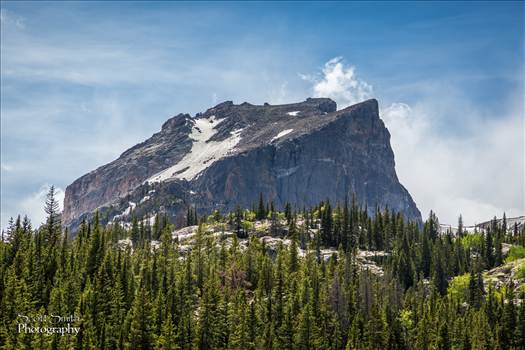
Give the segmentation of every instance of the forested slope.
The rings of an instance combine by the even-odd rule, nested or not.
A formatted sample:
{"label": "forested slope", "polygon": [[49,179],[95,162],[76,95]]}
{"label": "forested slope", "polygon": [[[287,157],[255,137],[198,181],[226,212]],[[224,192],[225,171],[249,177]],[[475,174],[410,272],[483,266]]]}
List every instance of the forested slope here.
{"label": "forested slope", "polygon": [[[523,349],[525,345],[524,253],[525,232],[508,231],[496,223],[484,233],[440,234],[436,216],[432,212],[421,230],[418,224],[405,222],[402,216],[387,210],[378,210],[372,218],[352,200],[334,205],[324,202],[313,208],[297,209],[287,206],[280,211],[262,198],[250,209],[239,209],[224,215],[218,212],[208,217],[200,217],[189,207],[186,231],[175,231],[161,214],[151,224],[136,217],[128,227],[115,223],[103,228],[96,215],[92,222],[83,222],[74,239],[61,229],[56,203],[51,192],[46,207],[48,219],[40,228],[34,229],[26,218],[12,222],[0,246],[0,343],[3,349],[434,349]],[[501,283],[491,280],[490,269],[512,263],[512,275]],[[41,327],[42,332],[30,332],[20,326],[26,316],[33,327]],[[52,330],[68,324],[75,329],[62,335]],[[512,246],[509,256],[504,255],[504,243]]]}

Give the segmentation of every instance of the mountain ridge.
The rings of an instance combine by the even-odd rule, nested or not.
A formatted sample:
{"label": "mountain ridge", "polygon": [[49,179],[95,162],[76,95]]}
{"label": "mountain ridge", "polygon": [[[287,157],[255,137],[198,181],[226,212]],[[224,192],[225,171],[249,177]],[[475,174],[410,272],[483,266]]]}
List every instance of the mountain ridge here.
{"label": "mountain ridge", "polygon": [[[155,199],[159,210],[167,213],[177,222],[181,222],[186,209],[191,206],[202,212],[209,212],[216,209],[231,210],[235,205],[248,206],[256,201],[260,193],[264,193],[268,199],[281,206],[288,202],[297,206],[311,205],[325,199],[337,201],[355,194],[360,203],[389,208],[405,214],[408,219],[421,221],[421,215],[407,190],[400,184],[395,171],[394,155],[390,145],[390,135],[379,115],[378,102],[372,99],[338,110],[335,102],[326,98],[310,98],[303,102],[281,105],[252,105],[247,102],[237,105],[228,100],[194,116],[182,113],[168,119],[159,131],[146,140],[125,151],[115,160],[79,178],[67,187],[64,203],[64,223],[69,226],[77,226],[81,217],[97,209],[103,210],[109,220],[121,214],[133,203]],[[154,208],[143,209],[143,215],[150,216]]]}

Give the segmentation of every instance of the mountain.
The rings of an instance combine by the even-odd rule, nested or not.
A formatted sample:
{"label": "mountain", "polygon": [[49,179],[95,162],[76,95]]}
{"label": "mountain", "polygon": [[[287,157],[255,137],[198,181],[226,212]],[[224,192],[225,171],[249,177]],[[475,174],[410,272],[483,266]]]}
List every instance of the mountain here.
{"label": "mountain", "polygon": [[[504,218],[495,218],[491,220],[488,220],[478,224],[469,226],[463,226],[463,230],[470,233],[479,232],[485,233],[489,228],[493,227],[494,224],[501,228],[505,227],[506,233],[520,232],[524,229],[525,225],[525,216],[520,216],[516,217],[511,217],[503,219]],[[443,233],[450,232],[455,235],[458,231],[458,227],[447,224],[440,224],[440,232]]]}
{"label": "mountain", "polygon": [[335,102],[326,98],[309,98],[304,102],[281,105],[254,105],[247,103],[236,105],[229,100],[193,117],[187,114],[179,114],[166,121],[160,131],[147,140],[127,150],[117,159],[81,177],[68,186],[65,194],[63,220],[66,225],[76,228],[82,218],[90,216],[97,208],[105,221],[121,220],[129,221],[132,214],[141,218],[151,218],[159,211],[167,214],[176,225],[183,225],[188,207],[195,207],[199,214],[209,213],[216,209],[223,211],[233,210],[236,206],[249,207],[258,201],[260,193],[269,201],[281,208],[288,202],[297,207],[312,206],[327,198],[333,203],[355,196],[361,205],[367,204],[371,214],[377,206],[401,212],[410,220],[421,221],[421,215],[407,190],[400,184],[395,171],[394,155],[390,145],[390,135],[379,115],[377,100],[371,99],[338,111]]}

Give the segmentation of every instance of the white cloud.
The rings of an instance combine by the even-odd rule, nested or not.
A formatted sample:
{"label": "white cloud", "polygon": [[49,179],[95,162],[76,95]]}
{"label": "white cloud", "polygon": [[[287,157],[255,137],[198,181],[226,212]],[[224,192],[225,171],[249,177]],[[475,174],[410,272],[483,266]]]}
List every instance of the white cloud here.
{"label": "white cloud", "polygon": [[[20,203],[27,200],[31,191],[42,183],[53,183],[63,188],[80,176],[119,156],[123,151],[157,132],[168,117],[179,112],[197,113],[210,107],[210,95],[214,105],[224,99],[257,103],[276,100],[281,101],[287,93],[282,72],[276,68],[264,68],[269,61],[288,62],[288,51],[266,46],[262,56],[259,44],[240,44],[236,41],[226,46],[215,47],[206,55],[194,50],[207,42],[189,39],[188,27],[184,22],[195,23],[184,16],[173,22],[171,14],[168,22],[177,23],[168,39],[161,27],[136,25],[135,21],[127,22],[102,21],[93,27],[90,21],[81,20],[73,33],[42,25],[48,20],[35,20],[29,13],[27,29],[21,30],[9,22],[16,14],[10,10],[2,13],[1,50],[2,99],[1,110],[2,161],[13,168],[10,172],[2,166],[0,226],[4,227],[9,217],[30,212],[22,208]],[[73,18],[67,10],[61,9],[60,18]],[[201,17],[199,22],[214,27]]]}
{"label": "white cloud", "polygon": [[[33,227],[37,227],[45,221],[46,215],[44,211],[44,207],[47,193],[48,193],[50,186],[49,184],[44,184],[38,190],[22,200],[20,204],[20,208],[22,212],[28,215],[31,220]],[[64,191],[60,188],[55,187],[56,200],[58,201],[60,208],[61,212],[63,208],[64,195],[65,195]]]}
{"label": "white cloud", "polygon": [[[466,224],[480,223],[504,212],[509,216],[523,215],[525,211],[524,196],[525,189],[524,168],[524,118],[523,105],[520,98],[515,98],[505,105],[510,106],[509,111],[501,110],[501,114],[496,117],[487,115],[484,110],[472,105],[453,87],[439,85],[426,87],[429,92],[413,105],[396,102],[381,110],[381,115],[391,134],[391,142],[395,155],[397,173],[401,183],[408,189],[421,211],[424,219],[432,208],[443,223],[455,224],[460,213]],[[373,91],[372,85],[356,77],[354,66],[345,64],[341,56],[327,61],[320,75],[301,75],[302,79],[311,82],[314,96],[332,98],[342,108],[372,97]]]}
{"label": "white cloud", "polygon": [[436,212],[442,223],[455,224],[459,215],[463,215],[465,223],[472,224],[487,220],[496,215],[500,217],[505,210],[509,217],[524,214],[523,129],[523,117],[519,111],[483,122],[476,110],[471,110],[472,115],[465,117],[467,132],[457,134],[441,130],[436,124],[440,117],[440,111],[436,111],[424,102],[413,107],[402,103],[395,103],[382,110],[382,117],[392,136],[391,141],[396,157],[396,169],[401,182],[407,187],[422,211],[424,218],[431,209]]}
{"label": "white cloud", "polygon": [[312,82],[313,84],[312,92],[314,97],[330,97],[338,104],[338,108],[340,109],[367,99],[371,98],[373,93],[373,89],[371,85],[357,77],[355,71],[355,67],[350,65],[345,65],[342,57],[337,57],[326,62],[322,70],[322,75],[300,75],[302,79]]}

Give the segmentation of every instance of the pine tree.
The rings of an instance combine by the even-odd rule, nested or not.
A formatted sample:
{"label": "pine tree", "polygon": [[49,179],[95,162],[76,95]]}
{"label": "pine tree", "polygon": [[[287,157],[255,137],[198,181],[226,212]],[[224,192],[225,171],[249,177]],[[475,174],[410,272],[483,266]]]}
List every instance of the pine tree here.
{"label": "pine tree", "polygon": [[510,285],[507,290],[505,297],[506,301],[503,308],[503,317],[501,321],[501,347],[505,349],[508,348],[513,349],[516,343],[515,339],[516,327],[516,313],[514,301],[514,294],[513,285]]}
{"label": "pine tree", "polygon": [[468,304],[475,308],[479,308],[481,305],[483,293],[482,287],[483,285],[481,284],[481,289],[479,284],[478,274],[481,275],[478,268],[478,270],[476,274],[473,269],[472,269],[470,273],[469,282],[469,297]]}
{"label": "pine tree", "polygon": [[90,242],[90,246],[87,261],[87,265],[86,269],[89,276],[93,277],[101,261],[102,257],[102,243],[101,232],[100,227],[98,223],[98,211],[95,214],[95,223],[94,232]]}
{"label": "pine tree", "polygon": [[245,235],[244,234],[242,227],[243,214],[241,208],[240,209],[239,205],[235,211],[235,228],[236,234],[238,238],[244,238]]}
{"label": "pine tree", "polygon": [[[518,326],[515,332],[516,346],[517,349],[525,349],[525,306],[523,302],[522,302],[519,308],[519,313]],[[522,292],[521,299],[523,300],[525,296]]]}
{"label": "pine tree", "polygon": [[352,229],[350,213],[348,199],[345,195],[344,208],[343,207],[342,229],[342,241],[343,247],[345,251],[349,251],[353,250],[355,244]]}
{"label": "pine tree", "polygon": [[498,228],[496,232],[495,241],[495,251],[494,262],[495,266],[500,266],[503,262],[502,242],[502,234],[499,228]]}
{"label": "pine tree", "polygon": [[488,270],[494,266],[495,261],[493,249],[493,240],[492,233],[491,229],[488,229],[486,234],[485,235],[485,249],[484,254],[485,262],[485,266]]}
{"label": "pine tree", "polygon": [[438,292],[443,296],[446,294],[448,286],[448,278],[447,273],[445,267],[445,263],[443,259],[443,253],[440,244],[435,250],[433,257],[432,264],[432,280],[435,287]]}
{"label": "pine tree", "polygon": [[290,274],[296,272],[298,269],[299,262],[298,253],[298,249],[296,240],[295,236],[291,238],[291,242],[289,250],[289,260],[287,266],[288,266],[288,270]]}
{"label": "pine tree", "polygon": [[403,236],[401,245],[396,252],[396,256],[397,258],[395,267],[394,267],[401,285],[406,289],[412,286],[414,282],[414,278],[412,264],[409,254],[409,248],[407,236]]}
{"label": "pine tree", "polygon": [[364,330],[362,317],[360,313],[359,313],[354,316],[352,321],[351,326],[349,330],[348,339],[346,347],[346,350],[359,350],[364,348],[363,334]]}
{"label": "pine tree", "polygon": [[307,303],[303,308],[298,321],[297,328],[295,332],[295,349],[306,350],[315,349],[314,344],[315,324],[315,320],[313,314],[312,303]]}
{"label": "pine tree", "polygon": [[423,276],[426,278],[430,277],[431,268],[432,260],[430,245],[429,241],[428,236],[424,234],[422,238],[421,257],[421,271],[423,272]]}
{"label": "pine tree", "polygon": [[174,324],[173,325],[171,314],[168,313],[168,315],[162,324],[162,328],[161,333],[157,341],[156,349],[161,350],[179,350],[178,341],[178,336]]}
{"label": "pine tree", "polygon": [[457,236],[461,238],[464,234],[464,228],[462,215],[460,215],[458,219],[458,225],[457,232]]}
{"label": "pine tree", "polygon": [[45,226],[45,239],[48,245],[51,247],[55,246],[58,243],[61,232],[61,219],[60,213],[59,204],[55,197],[56,195],[55,187],[52,185],[49,190],[46,196],[45,205],[44,210],[47,216]]}
{"label": "pine tree", "polygon": [[376,304],[372,306],[371,312],[371,316],[365,328],[366,336],[370,348],[375,349],[381,349],[385,348],[384,339],[384,333],[383,322],[380,315],[380,311],[378,305]]}
{"label": "pine tree", "polygon": [[129,333],[129,337],[126,345],[126,349],[139,350],[153,349],[155,342],[153,330],[153,323],[152,306],[149,293],[143,286],[137,291],[137,295],[135,296],[131,311],[131,325]]}
{"label": "pine tree", "polygon": [[285,207],[284,211],[285,217],[287,221],[288,226],[289,225],[292,219],[292,210],[291,205],[288,201],[285,205]]}
{"label": "pine tree", "polygon": [[438,350],[446,350],[451,349],[451,345],[448,326],[447,325],[447,321],[445,320],[440,326],[438,333],[438,336],[435,348]]}
{"label": "pine tree", "polygon": [[132,221],[131,236],[131,240],[134,247],[138,247],[137,246],[140,240],[140,231],[138,223],[138,219],[134,216],[133,215]]}
{"label": "pine tree", "polygon": [[196,332],[195,346],[199,350],[220,348],[220,340],[218,332],[220,331],[221,327],[225,327],[225,325],[218,322],[219,318],[218,311],[218,299],[216,285],[211,281],[209,281],[204,288],[203,295],[199,309],[198,324]]}
{"label": "pine tree", "polygon": [[257,212],[257,220],[263,220],[265,219],[267,215],[265,207],[265,205],[262,192],[260,192],[259,197],[258,207]]}
{"label": "pine tree", "polygon": [[433,211],[431,210],[428,218],[424,225],[423,233],[429,238],[432,242],[435,241],[438,236],[439,232],[439,222],[437,217]]}
{"label": "pine tree", "polygon": [[186,216],[186,226],[192,226],[193,224],[193,214],[190,206],[188,206]]}
{"label": "pine tree", "polygon": [[332,210],[329,201],[324,203],[323,208],[321,215],[321,244],[328,246],[333,246],[334,242],[332,234],[332,224],[333,226]]}

